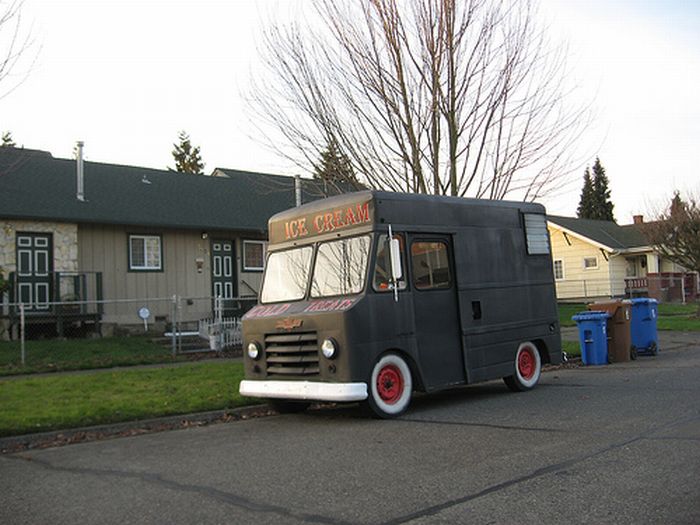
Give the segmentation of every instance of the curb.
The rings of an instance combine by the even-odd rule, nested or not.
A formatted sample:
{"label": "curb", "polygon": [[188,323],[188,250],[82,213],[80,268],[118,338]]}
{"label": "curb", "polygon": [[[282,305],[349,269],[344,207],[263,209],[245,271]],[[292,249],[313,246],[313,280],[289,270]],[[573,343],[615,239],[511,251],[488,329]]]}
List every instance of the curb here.
{"label": "curb", "polygon": [[15,453],[32,449],[39,449],[113,438],[139,435],[164,431],[189,428],[249,419],[271,415],[278,414],[266,405],[262,404],[237,408],[197,413],[186,414],[100,425],[14,436],[0,438],[0,455]]}

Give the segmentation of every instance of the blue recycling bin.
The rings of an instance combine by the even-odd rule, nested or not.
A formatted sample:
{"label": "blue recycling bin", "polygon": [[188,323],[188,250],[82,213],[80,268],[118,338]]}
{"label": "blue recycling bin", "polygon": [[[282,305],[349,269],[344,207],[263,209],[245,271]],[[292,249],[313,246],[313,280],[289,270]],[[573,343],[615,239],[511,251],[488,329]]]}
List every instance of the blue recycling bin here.
{"label": "blue recycling bin", "polygon": [[607,320],[610,316],[607,312],[595,311],[586,311],[573,316],[572,320],[576,321],[579,329],[579,340],[581,351],[582,360],[584,365],[606,365],[608,362],[608,345],[606,324]]}
{"label": "blue recycling bin", "polygon": [[658,335],[657,330],[658,304],[657,300],[648,298],[636,298],[630,300],[631,308],[631,338],[633,350],[637,354],[658,355]]}

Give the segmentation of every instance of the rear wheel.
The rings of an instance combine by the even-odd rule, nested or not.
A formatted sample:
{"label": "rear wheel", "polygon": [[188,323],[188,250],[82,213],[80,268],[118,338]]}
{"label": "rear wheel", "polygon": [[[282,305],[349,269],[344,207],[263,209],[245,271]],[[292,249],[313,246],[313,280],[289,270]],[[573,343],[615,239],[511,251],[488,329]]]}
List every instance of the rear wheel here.
{"label": "rear wheel", "polygon": [[382,418],[390,418],[398,416],[406,410],[410,403],[412,392],[412,378],[410,369],[404,359],[396,354],[387,354],[376,363],[371,374],[369,389],[368,405],[375,416]]}
{"label": "rear wheel", "polygon": [[268,405],[276,411],[281,414],[296,413],[303,412],[310,406],[310,402],[298,401],[292,401],[280,399],[273,399],[268,401]]}
{"label": "rear wheel", "polygon": [[538,351],[535,345],[531,342],[525,342],[520,345],[516,354],[514,365],[514,374],[503,378],[506,384],[510,390],[518,392],[529,390],[533,388],[539,380],[541,372],[541,359]]}

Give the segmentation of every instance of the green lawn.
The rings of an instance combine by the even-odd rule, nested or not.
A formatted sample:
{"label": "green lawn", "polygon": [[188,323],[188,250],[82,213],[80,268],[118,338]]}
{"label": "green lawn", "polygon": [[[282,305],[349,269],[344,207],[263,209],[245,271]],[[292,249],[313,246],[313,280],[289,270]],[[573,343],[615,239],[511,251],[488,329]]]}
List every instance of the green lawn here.
{"label": "green lawn", "polygon": [[[700,331],[700,318],[696,317],[697,309],[697,305],[693,304],[681,305],[683,304],[660,303],[658,309],[659,316],[657,320],[657,330],[693,331]],[[558,307],[561,326],[576,326],[575,322],[571,320],[572,316],[587,309],[586,303],[559,303]]]}
{"label": "green lawn", "polygon": [[53,375],[30,378],[0,379],[0,436],[14,435],[170,415],[229,408],[250,404],[255,401],[240,396],[238,392],[239,383],[243,376],[242,363],[196,363],[167,368],[111,371],[100,371],[70,375]]}
{"label": "green lawn", "polygon": [[580,346],[578,341],[574,341],[562,340],[562,350],[567,353],[568,358],[580,357],[581,355]]}
{"label": "green lawn", "polygon": [[26,366],[22,366],[20,345],[18,341],[0,341],[0,376],[41,372],[103,368],[141,364],[164,363],[186,360],[184,356],[172,357],[170,349],[152,342],[147,337],[121,337],[117,338],[48,340],[37,340],[25,341]]}

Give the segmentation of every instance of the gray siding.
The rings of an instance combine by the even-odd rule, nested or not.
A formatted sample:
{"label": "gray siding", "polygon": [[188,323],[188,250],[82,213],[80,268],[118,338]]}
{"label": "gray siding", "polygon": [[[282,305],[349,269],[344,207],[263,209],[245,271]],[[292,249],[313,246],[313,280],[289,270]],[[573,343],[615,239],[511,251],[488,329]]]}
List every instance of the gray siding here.
{"label": "gray siding", "polygon": [[[196,231],[102,225],[78,225],[79,266],[82,271],[97,271],[103,274],[103,294],[105,301],[116,301],[105,305],[105,323],[135,324],[140,322],[136,312],[143,306],[147,306],[152,314],[151,322],[156,316],[170,321],[172,316],[172,296],[176,294],[192,301],[184,301],[179,316],[181,320],[193,321],[211,314],[211,298],[212,294],[210,238],[235,240],[237,285],[238,295],[252,295],[250,289],[241,282],[244,281],[258,291],[260,284],[261,272],[242,272],[242,239],[259,239],[260,237],[233,232],[211,232],[209,238],[202,240],[202,232]],[[160,235],[162,240],[162,271],[129,271],[128,250],[128,234],[149,234]],[[200,273],[197,267],[197,259],[204,260]]]}

